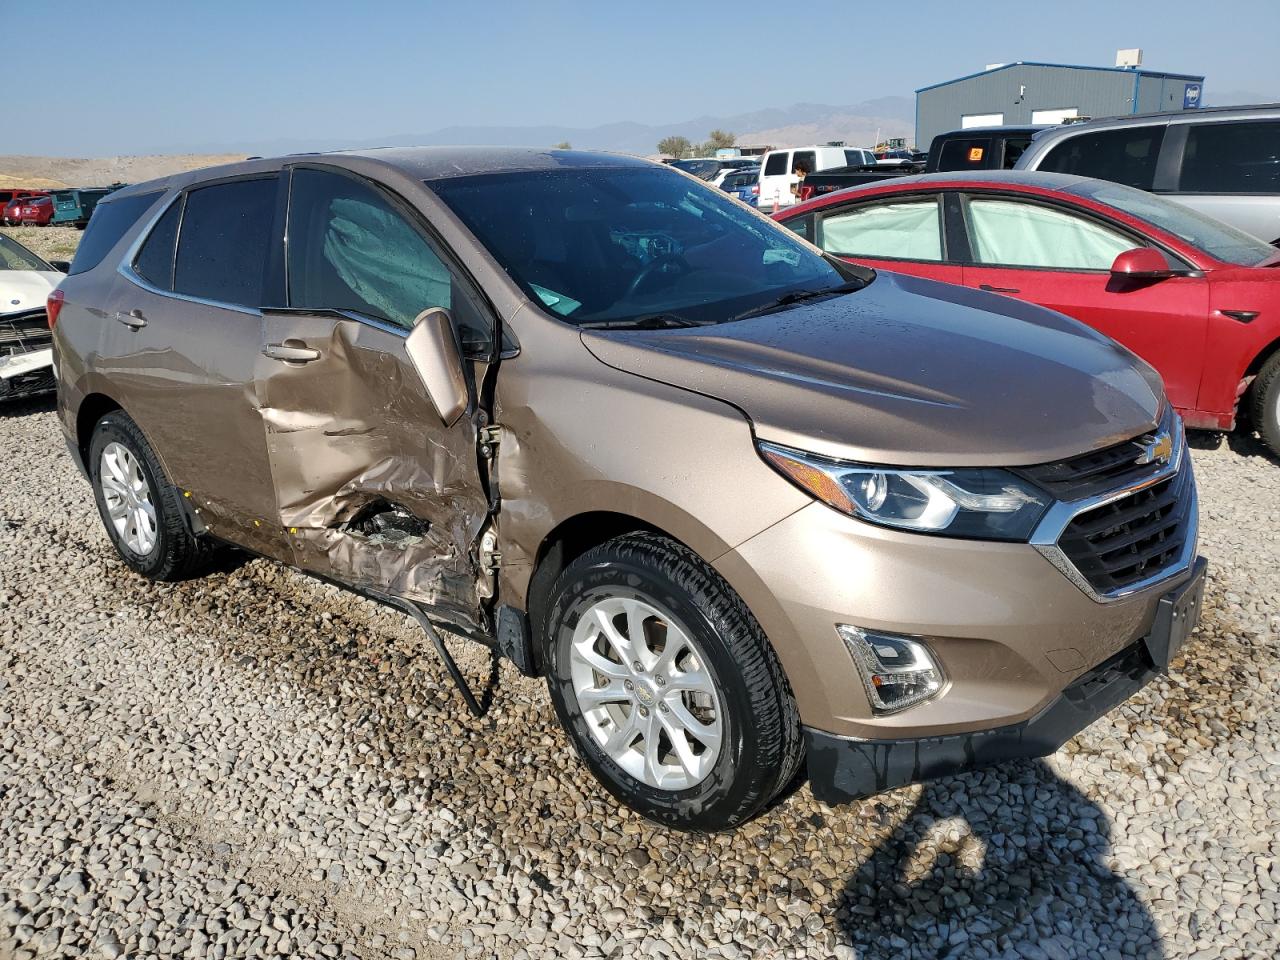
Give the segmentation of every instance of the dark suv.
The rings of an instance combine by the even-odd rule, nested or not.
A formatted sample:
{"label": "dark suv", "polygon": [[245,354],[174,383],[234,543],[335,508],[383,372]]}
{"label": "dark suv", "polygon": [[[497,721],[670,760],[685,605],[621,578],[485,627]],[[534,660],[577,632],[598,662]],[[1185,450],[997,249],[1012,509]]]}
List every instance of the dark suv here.
{"label": "dark suv", "polygon": [[1049,128],[1036,135],[1015,168],[1066,173],[1108,180],[1163,194],[1254,235],[1268,243],[1280,243],[1280,103],[1260,106],[1209,108],[1111,118]]}

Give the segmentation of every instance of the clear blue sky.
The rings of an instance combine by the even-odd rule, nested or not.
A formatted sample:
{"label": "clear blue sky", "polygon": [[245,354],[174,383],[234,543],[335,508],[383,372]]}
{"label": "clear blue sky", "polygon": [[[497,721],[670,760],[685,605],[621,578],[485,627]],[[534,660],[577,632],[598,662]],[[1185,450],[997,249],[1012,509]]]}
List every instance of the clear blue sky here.
{"label": "clear blue sky", "polygon": [[5,125],[0,151],[80,156],[219,149],[278,139],[357,140],[429,131],[452,124],[593,126],[614,121],[661,123],[808,102],[851,104],[879,96],[910,95],[918,87],[1017,59],[1111,65],[1118,47],[1141,46],[1149,68],[1205,74],[1208,103],[1219,93],[1245,91],[1280,100],[1280,0],[1166,0],[1162,3],[1084,0],[1066,3],[825,0],[751,2],[593,2],[392,2],[113,0],[57,4],[41,0],[1,0],[7,25],[49,23],[46,70],[33,52],[22,54],[18,101],[47,106]]}

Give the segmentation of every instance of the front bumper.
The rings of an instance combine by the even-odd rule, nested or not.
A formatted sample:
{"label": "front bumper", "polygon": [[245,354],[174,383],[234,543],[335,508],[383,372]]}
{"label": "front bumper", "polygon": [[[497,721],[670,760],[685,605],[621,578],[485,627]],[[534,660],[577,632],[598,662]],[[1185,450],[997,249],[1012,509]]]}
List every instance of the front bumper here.
{"label": "front bumper", "polygon": [[804,728],[810,786],[815,797],[825,803],[840,803],[904,785],[953,774],[994,763],[1049,755],[1094,721],[1129,698],[1165,669],[1180,643],[1195,625],[1206,562],[1202,557],[1196,561],[1183,589],[1162,598],[1152,628],[1142,640],[1135,642],[1076,679],[1036,715],[1024,721],[995,728],[946,736],[885,740],[861,740],[837,736],[809,727]]}

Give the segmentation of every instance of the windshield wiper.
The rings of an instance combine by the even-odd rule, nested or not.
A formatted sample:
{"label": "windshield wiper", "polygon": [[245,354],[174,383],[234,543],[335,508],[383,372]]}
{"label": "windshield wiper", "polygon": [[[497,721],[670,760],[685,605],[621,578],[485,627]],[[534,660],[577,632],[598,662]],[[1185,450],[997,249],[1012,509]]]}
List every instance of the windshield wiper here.
{"label": "windshield wiper", "polygon": [[813,290],[792,291],[779,297],[774,300],[750,309],[731,318],[734,321],[762,315],[805,301],[831,296],[836,296],[860,290],[866,286],[866,280],[856,279],[832,287]]}
{"label": "windshield wiper", "polygon": [[582,329],[663,329],[702,326],[707,321],[696,321],[674,314],[657,314],[645,316],[622,319],[587,322],[577,325]]}

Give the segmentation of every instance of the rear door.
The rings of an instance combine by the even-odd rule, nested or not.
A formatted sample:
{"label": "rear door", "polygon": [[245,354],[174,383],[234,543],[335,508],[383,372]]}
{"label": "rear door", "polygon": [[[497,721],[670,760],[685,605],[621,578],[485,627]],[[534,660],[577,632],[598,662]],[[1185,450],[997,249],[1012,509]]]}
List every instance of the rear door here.
{"label": "rear door", "polygon": [[[1208,318],[1208,281],[1202,277],[1186,276],[1154,280],[1123,280],[1111,277],[1110,268],[1117,254],[1146,244],[1143,239],[1115,225],[1067,208],[1028,199],[971,194],[962,203],[970,262],[963,267],[964,285],[1032,302],[1074,317],[1125,345],[1155,367],[1163,376],[1171,402],[1181,410],[1195,410],[1202,369]],[[1186,265],[1171,258],[1171,267],[1185,269]]]}
{"label": "rear door", "polygon": [[120,402],[148,436],[175,484],[184,490],[212,534],[276,559],[291,559],[287,541],[280,527],[254,377],[262,336],[262,307],[283,303],[280,238],[284,216],[279,173],[266,173],[201,185],[175,197],[154,221],[126,266],[127,279],[112,304],[100,367],[121,391]]}
{"label": "rear door", "polygon": [[[351,585],[420,602],[455,620],[475,625],[480,597],[488,590],[475,545],[490,511],[478,453],[477,394],[491,358],[494,323],[482,299],[412,209],[374,183],[336,168],[302,164],[292,169],[287,233],[288,306],[264,315],[256,378],[281,524],[288,532],[297,565]],[[442,424],[405,352],[405,340],[418,314],[431,306],[450,309],[471,377],[473,401],[467,414],[449,428]]]}
{"label": "rear door", "polygon": [[963,266],[949,261],[944,230],[944,193],[895,195],[874,200],[823,208],[814,215],[811,240],[825,251],[843,259],[873,267],[957,284],[963,281]]}

